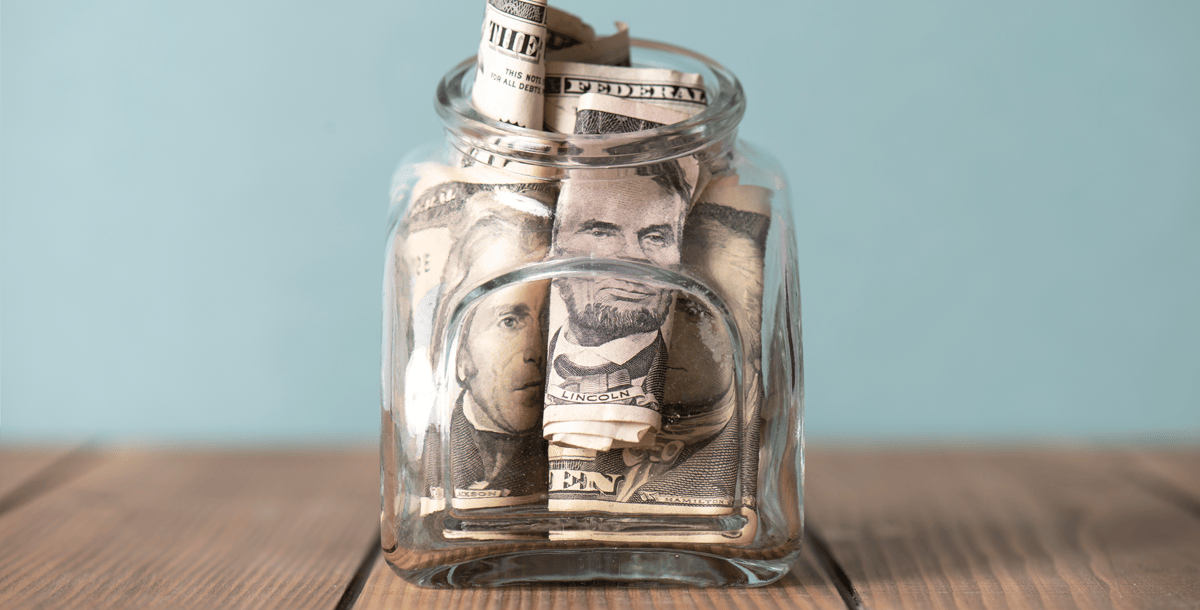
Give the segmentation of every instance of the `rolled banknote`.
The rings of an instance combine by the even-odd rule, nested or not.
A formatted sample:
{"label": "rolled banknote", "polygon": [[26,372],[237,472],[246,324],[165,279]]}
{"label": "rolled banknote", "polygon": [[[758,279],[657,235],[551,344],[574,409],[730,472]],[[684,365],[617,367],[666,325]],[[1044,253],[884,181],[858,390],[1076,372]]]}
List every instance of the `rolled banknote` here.
{"label": "rolled banknote", "polygon": [[547,62],[573,62],[614,66],[629,66],[631,62],[630,41],[628,25],[619,21],[615,23],[616,32],[606,37],[596,38],[563,48],[550,50],[547,56]]}
{"label": "rolled banknote", "polygon": [[[411,278],[410,329],[413,355],[405,372],[405,409],[411,421],[423,416],[429,421],[423,449],[423,513],[444,509],[447,499],[452,506],[466,509],[540,502],[546,498],[545,442],[541,437],[540,417],[544,379],[544,321],[548,288],[546,280],[519,284],[488,292],[464,315],[456,341],[450,342],[450,316],[466,294],[481,282],[546,256],[557,185],[541,181],[518,182],[513,175],[480,164],[461,169],[428,163],[417,168],[419,175],[401,231],[406,235],[401,250]],[[455,349],[447,379],[435,375],[449,349]],[[441,409],[449,410],[449,429],[442,428],[442,417],[433,416]],[[450,470],[446,478],[443,463],[447,451]],[[449,448],[441,440],[448,435]]]}
{"label": "rolled banknote", "polygon": [[575,117],[582,95],[595,93],[628,99],[682,112],[690,116],[696,114],[707,105],[707,96],[701,76],[667,69],[622,67],[563,61],[551,61],[546,65],[545,80],[545,101],[543,122],[546,130],[562,133],[574,133]]}
{"label": "rolled banknote", "polygon": [[547,61],[569,61],[610,65],[626,66],[630,65],[630,43],[627,24],[616,21],[616,33],[597,39],[594,29],[577,16],[552,6],[548,9],[547,28]]}
{"label": "rolled banknote", "polygon": [[595,40],[595,32],[593,28],[577,16],[554,6],[547,6],[547,28],[546,49],[549,54],[570,47]]}
{"label": "rolled banknote", "polygon": [[759,407],[762,401],[761,330],[764,248],[770,224],[769,189],[739,184],[736,176],[724,176],[709,183],[688,214],[683,235],[682,254],[684,270],[705,282],[725,300],[744,344],[743,379],[740,411],[729,335],[717,314],[692,298],[680,294],[675,305],[670,355],[665,380],[662,426],[653,446],[596,452],[550,445],[550,510],[624,513],[700,515],[741,514],[745,525],[727,532],[672,530],[642,531],[635,534],[597,530],[554,531],[551,539],[746,544],[757,532],[756,493],[759,444]]}
{"label": "rolled banknote", "polygon": [[476,73],[472,91],[472,102],[478,111],[485,116],[521,127],[538,129],[543,123],[543,81],[545,73],[548,10],[545,0],[488,0],[483,21],[480,46],[476,61]]}
{"label": "rolled banknote", "polygon": [[[555,445],[595,450],[650,445],[661,424],[662,384],[670,338],[673,292],[642,283],[615,278],[559,278],[552,284],[546,399],[542,434]],[[557,209],[553,251],[556,256],[595,256],[637,261],[672,269],[679,268],[683,222],[698,180],[694,162],[686,165],[674,160],[631,172],[599,170],[565,180]],[[575,125],[575,133],[617,133],[644,130],[687,119],[686,113],[619,98],[592,94],[582,97]]]}

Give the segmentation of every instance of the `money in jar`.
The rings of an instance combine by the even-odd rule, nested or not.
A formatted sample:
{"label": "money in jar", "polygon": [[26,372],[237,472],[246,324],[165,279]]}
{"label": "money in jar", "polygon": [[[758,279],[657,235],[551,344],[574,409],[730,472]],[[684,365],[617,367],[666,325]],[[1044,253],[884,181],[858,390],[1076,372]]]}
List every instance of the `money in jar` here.
{"label": "money in jar", "polygon": [[417,147],[395,175],[385,261],[381,433],[382,540],[388,565],[411,582],[433,586],[485,586],[535,582],[628,581],[725,586],[766,584],[783,576],[798,556],[802,539],[802,472],[803,386],[797,252],[787,180],[770,155],[736,136],[747,101],[736,76],[719,64],[681,46],[631,39],[629,22],[616,22],[608,35],[572,15],[537,0],[487,0],[478,54],[450,69],[436,90],[445,141]]}

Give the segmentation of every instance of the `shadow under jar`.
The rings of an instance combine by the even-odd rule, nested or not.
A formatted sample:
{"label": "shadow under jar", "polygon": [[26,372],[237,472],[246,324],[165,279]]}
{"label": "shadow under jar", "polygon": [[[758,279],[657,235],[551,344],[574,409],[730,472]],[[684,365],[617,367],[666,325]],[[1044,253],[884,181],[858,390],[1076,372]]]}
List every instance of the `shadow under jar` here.
{"label": "shadow under jar", "polygon": [[[385,274],[381,436],[382,544],[387,563],[407,581],[426,586],[484,586],[578,582],[698,586],[763,585],[783,577],[800,553],[803,510],[803,383],[797,254],[786,179],[773,158],[736,138],[746,101],[736,77],[711,59],[677,47],[635,39],[632,65],[702,74],[704,90],[676,93],[701,96],[707,108],[685,121],[629,134],[575,135],[528,130],[486,119],[470,105],[474,59],[454,67],[438,86],[436,106],[447,136],[409,153],[394,178]],[[590,332],[597,327],[626,329],[618,339]],[[599,438],[608,444],[588,449],[569,439]]]}

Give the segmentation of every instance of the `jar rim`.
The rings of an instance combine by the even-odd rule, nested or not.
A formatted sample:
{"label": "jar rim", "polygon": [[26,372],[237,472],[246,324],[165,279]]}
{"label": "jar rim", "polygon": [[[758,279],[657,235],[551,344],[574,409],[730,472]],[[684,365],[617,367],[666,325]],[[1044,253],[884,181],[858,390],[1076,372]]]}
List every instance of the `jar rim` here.
{"label": "jar rim", "polygon": [[485,161],[494,155],[505,163],[513,161],[529,165],[559,168],[614,167],[643,165],[687,156],[722,142],[731,142],[745,110],[744,90],[735,75],[722,65],[706,56],[684,48],[646,39],[633,38],[630,43],[634,67],[668,68],[685,72],[699,72],[703,77],[708,103],[704,110],[684,121],[638,132],[614,134],[563,134],[519,127],[486,117],[478,112],[470,101],[476,57],[468,58],[449,70],[438,85],[435,100],[435,108],[447,132],[456,140],[455,145],[474,158]]}

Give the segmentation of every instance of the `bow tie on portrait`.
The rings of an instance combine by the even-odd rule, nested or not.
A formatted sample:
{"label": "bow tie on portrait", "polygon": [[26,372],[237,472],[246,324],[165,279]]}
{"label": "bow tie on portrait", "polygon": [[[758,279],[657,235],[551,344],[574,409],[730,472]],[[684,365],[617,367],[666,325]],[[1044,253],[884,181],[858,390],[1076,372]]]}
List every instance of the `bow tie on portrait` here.
{"label": "bow tie on portrait", "polygon": [[570,361],[566,355],[559,355],[554,362],[554,367],[557,374],[565,380],[570,380],[570,383],[563,384],[564,388],[574,392],[591,394],[611,391],[631,387],[632,383],[632,377],[627,365],[621,365],[614,363],[607,363],[596,366],[585,366],[576,364]]}
{"label": "bow tie on portrait", "polygon": [[658,353],[663,348],[661,336],[656,341],[645,347],[626,362],[622,363],[606,362],[592,366],[578,364],[570,359],[570,353],[562,353],[554,358],[553,365],[555,372],[565,380],[573,381],[584,378],[590,378],[588,385],[599,389],[581,389],[576,391],[588,393],[608,391],[631,385],[633,381],[645,377],[650,370]]}

